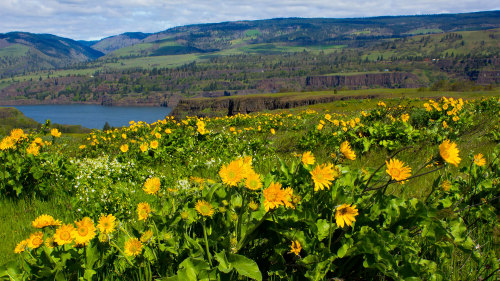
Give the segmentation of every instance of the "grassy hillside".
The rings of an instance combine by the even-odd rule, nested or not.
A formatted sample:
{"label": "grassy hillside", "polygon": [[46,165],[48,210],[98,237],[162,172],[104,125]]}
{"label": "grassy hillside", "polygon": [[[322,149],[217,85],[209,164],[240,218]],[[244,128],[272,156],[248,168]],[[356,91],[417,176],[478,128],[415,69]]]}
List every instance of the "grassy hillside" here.
{"label": "grassy hillside", "polygon": [[8,77],[12,75],[45,69],[61,68],[70,64],[83,61],[94,60],[104,54],[76,41],[48,34],[35,34],[23,32],[11,32],[4,34],[0,34],[0,77]]}
{"label": "grassy hillside", "polygon": [[[25,116],[22,112],[15,108],[11,107],[0,107],[0,136],[4,136],[9,134],[12,129],[19,128],[29,131],[40,129],[43,125],[34,120]],[[67,133],[75,134],[86,133],[90,132],[90,129],[85,128],[80,125],[63,125],[55,123],[50,124],[49,128],[56,128],[62,132]]]}
{"label": "grassy hillside", "polygon": [[18,109],[10,107],[0,107],[0,136],[4,136],[8,134],[12,129],[18,128],[29,129],[33,129],[37,128],[41,125],[34,120],[23,115]]}
{"label": "grassy hillside", "polygon": [[[303,82],[307,76],[322,75],[328,76],[335,75],[350,76],[362,74],[377,74],[387,72],[401,72],[412,73],[418,76],[419,84],[428,87],[440,80],[468,80],[477,81],[479,71],[499,71],[499,47],[500,29],[457,32],[381,40],[367,47],[350,48],[340,45],[306,46],[291,46],[280,43],[253,44],[249,45],[241,44],[232,49],[227,49],[223,51],[153,56],[154,52],[163,52],[182,53],[187,50],[178,42],[165,40],[160,43],[144,43],[124,48],[114,52],[124,57],[107,56],[94,62],[82,64],[76,68],[46,72],[37,72],[11,78],[0,80],[0,86],[4,95],[15,96],[23,95],[26,99],[41,92],[63,93],[71,99],[81,101],[100,98],[104,94],[112,95],[118,99],[128,95],[176,95],[193,96],[215,91],[220,95],[225,91],[242,93],[273,92],[284,90],[311,90]],[[480,84],[495,84],[495,74],[491,73],[489,78]],[[58,77],[65,78],[69,84],[54,85]],[[75,91],[79,88],[88,89],[76,96]],[[358,87],[377,87],[377,85],[358,85]]]}
{"label": "grassy hillside", "polygon": [[[2,149],[0,157],[5,157],[9,174],[20,176],[1,186],[0,233],[0,260],[8,263],[7,267],[0,267],[0,279],[30,280],[37,274],[70,280],[87,272],[96,280],[184,278],[186,266],[197,276],[212,274],[213,279],[249,278],[259,280],[274,278],[278,280],[328,278],[384,280],[433,279],[459,280],[488,279],[498,271],[498,181],[500,173],[499,93],[434,93],[437,98],[446,95],[447,99],[418,100],[408,96],[397,97],[390,90],[386,99],[335,102],[288,110],[219,118],[166,119],[153,124],[132,124],[128,127],[110,131],[96,131],[78,138],[63,134],[59,138],[37,131],[16,142],[17,148]],[[43,213],[75,228],[65,246],[59,235],[66,226],[59,226],[57,221],[38,219]],[[52,144],[39,147],[38,154],[26,150],[37,137]],[[44,240],[55,236],[59,242],[44,244],[34,240],[38,231]],[[343,221],[339,211],[352,206],[350,219]],[[106,229],[104,223],[108,215],[115,219]],[[137,248],[132,249],[130,242],[136,238]],[[83,238],[76,235],[76,229],[86,234]],[[454,148],[445,148],[449,140]],[[252,172],[258,175],[251,183]]]}

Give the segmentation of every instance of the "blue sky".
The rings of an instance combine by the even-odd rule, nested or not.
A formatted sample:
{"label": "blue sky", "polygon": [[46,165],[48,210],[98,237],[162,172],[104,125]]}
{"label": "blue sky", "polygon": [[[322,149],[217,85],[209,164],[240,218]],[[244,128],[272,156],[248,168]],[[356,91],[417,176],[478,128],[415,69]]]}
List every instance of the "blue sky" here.
{"label": "blue sky", "polygon": [[280,17],[325,17],[329,18],[362,17],[393,15],[408,15],[473,12],[477,11],[500,10],[500,0],[416,0],[410,1],[382,0],[311,0],[307,1],[289,0],[223,0],[207,1],[193,0],[189,1],[151,0],[0,0],[0,33],[15,31],[23,31],[37,33],[49,33],[78,40],[95,40],[125,32],[157,32],[176,26],[201,23],[211,23],[227,21],[266,19]]}

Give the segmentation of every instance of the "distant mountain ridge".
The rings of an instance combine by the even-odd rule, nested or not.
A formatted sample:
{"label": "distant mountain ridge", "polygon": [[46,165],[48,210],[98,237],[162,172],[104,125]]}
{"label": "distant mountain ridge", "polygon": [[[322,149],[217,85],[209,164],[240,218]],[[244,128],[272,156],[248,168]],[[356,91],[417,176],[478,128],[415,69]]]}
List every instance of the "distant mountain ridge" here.
{"label": "distant mountain ridge", "polygon": [[60,68],[72,63],[94,60],[104,55],[103,53],[99,51],[84,45],[74,40],[49,34],[36,34],[25,32],[10,32],[5,34],[0,34],[0,74],[13,74],[20,73],[24,71],[32,71],[42,69]]}
{"label": "distant mountain ridge", "polygon": [[[106,38],[93,46],[94,48],[112,39],[115,46],[131,46],[142,43],[151,43],[160,45],[167,40],[186,46],[208,51],[227,49],[233,47],[235,40],[245,40],[251,44],[280,42],[294,45],[329,44],[363,44],[364,41],[376,39],[396,37],[419,34],[447,32],[496,28],[500,27],[500,11],[488,11],[472,13],[404,16],[392,16],[357,18],[280,18],[250,21],[238,21],[180,26],[151,34],[141,39],[136,37],[132,39],[128,36],[117,36]],[[147,55],[152,55],[157,47],[153,46]],[[109,48],[104,51],[108,53],[119,49]]]}
{"label": "distant mountain ridge", "polygon": [[180,26],[155,33],[129,32],[95,41],[78,41],[49,34],[36,34],[25,32],[11,32],[0,35],[0,78],[27,72],[61,68],[77,63],[95,60],[105,55],[111,58],[123,58],[157,56],[215,52],[248,46],[250,53],[272,53],[275,45],[264,46],[267,44],[279,44],[283,46],[301,47],[306,46],[332,46],[361,47],[367,46],[381,39],[401,37],[423,34],[500,28],[500,10],[474,13],[404,16],[393,16],[358,18],[280,18],[250,21],[238,21]]}
{"label": "distant mountain ridge", "polygon": [[150,33],[134,32],[128,32],[122,34],[108,37],[100,40],[90,45],[94,49],[106,54],[115,50],[132,45],[139,43],[144,39],[151,35]]}

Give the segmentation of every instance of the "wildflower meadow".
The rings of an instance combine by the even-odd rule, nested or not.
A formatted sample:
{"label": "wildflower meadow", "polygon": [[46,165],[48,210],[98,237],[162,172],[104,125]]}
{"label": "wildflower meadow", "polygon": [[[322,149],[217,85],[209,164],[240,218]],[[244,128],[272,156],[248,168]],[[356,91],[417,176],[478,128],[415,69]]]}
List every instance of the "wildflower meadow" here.
{"label": "wildflower meadow", "polygon": [[361,111],[334,111],[324,107],[213,118],[189,117],[180,121],[169,117],[154,123],[132,122],[126,127],[80,135],[66,135],[46,126],[34,131],[13,130],[0,141],[0,197],[16,212],[24,213],[16,204],[54,204],[49,208],[34,208],[21,215],[1,248],[0,280],[468,280],[495,280],[499,277],[500,117],[500,101],[498,97],[470,99],[441,97],[427,100],[393,99],[381,100]]}

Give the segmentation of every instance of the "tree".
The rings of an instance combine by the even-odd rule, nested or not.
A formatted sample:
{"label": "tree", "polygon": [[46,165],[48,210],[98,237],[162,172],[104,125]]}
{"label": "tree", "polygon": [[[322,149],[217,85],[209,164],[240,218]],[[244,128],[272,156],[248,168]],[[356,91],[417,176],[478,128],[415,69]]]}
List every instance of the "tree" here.
{"label": "tree", "polygon": [[103,127],[103,131],[111,130],[111,128],[110,124],[106,121]]}

